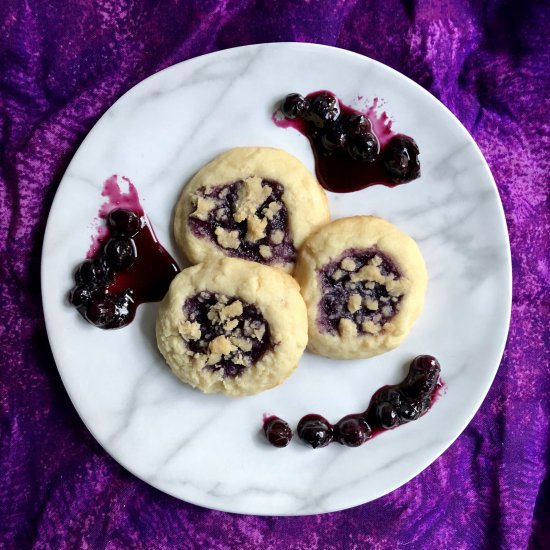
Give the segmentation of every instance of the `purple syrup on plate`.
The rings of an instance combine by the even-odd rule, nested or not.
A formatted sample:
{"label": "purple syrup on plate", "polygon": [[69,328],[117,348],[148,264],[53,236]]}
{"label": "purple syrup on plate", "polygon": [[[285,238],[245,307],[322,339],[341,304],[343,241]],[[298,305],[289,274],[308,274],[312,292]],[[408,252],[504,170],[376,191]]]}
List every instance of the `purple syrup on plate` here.
{"label": "purple syrup on plate", "polygon": [[411,137],[393,132],[391,122],[386,113],[377,114],[378,100],[374,101],[372,106],[363,112],[352,108],[341,101],[331,92],[322,90],[309,94],[304,97],[299,94],[289,94],[283,101],[279,110],[273,116],[274,123],[283,128],[293,127],[309,139],[314,154],[317,178],[324,188],[333,192],[352,192],[377,184],[381,184],[391,187],[417,179],[420,175],[419,151],[415,142]]}
{"label": "purple syrup on plate", "polygon": [[107,329],[124,327],[133,320],[138,306],[143,303],[161,300],[167,291],[171,281],[179,271],[177,264],[159,242],[149,221],[145,215],[135,187],[127,178],[123,178],[128,185],[128,193],[121,192],[116,175],[105,181],[102,195],[108,198],[99,210],[99,218],[106,219],[107,224],[99,228],[87,254],[87,260],[78,266],[75,275],[76,284],[71,291],[69,299],[85,319],[96,326]]}
{"label": "purple syrup on plate", "polygon": [[[417,419],[427,413],[439,396],[444,384],[440,377],[441,366],[435,357],[428,355],[419,355],[411,362],[407,376],[400,384],[383,386],[374,393],[367,408],[364,412],[346,415],[333,425],[325,418],[316,414],[308,414],[299,421],[297,431],[299,438],[307,445],[315,449],[326,446],[335,441],[349,447],[357,447],[381,433]],[[264,418],[264,430],[267,421],[276,417]]]}

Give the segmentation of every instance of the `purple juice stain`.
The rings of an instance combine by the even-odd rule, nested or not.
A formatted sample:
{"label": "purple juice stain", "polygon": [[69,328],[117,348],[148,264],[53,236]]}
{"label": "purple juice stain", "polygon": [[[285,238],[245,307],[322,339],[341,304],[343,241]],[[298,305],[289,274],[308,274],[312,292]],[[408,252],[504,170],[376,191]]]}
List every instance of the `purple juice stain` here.
{"label": "purple juice stain", "polygon": [[408,136],[396,133],[392,129],[392,122],[385,111],[378,115],[379,101],[376,97],[371,106],[364,111],[360,111],[345,104],[331,92],[321,89],[304,97],[298,94],[290,94],[283,100],[280,110],[276,111],[272,118],[275,124],[282,128],[294,128],[309,139],[315,159],[316,175],[322,186],[329,191],[340,193],[356,191],[377,184],[393,187],[409,182],[420,177],[419,149],[414,140]]}
{"label": "purple juice stain", "polygon": [[[115,174],[108,178],[104,183],[101,195],[108,199],[101,205],[98,214],[98,218],[104,220],[108,217],[109,213],[115,210],[124,210],[132,212],[141,217],[145,216],[143,208],[140,202],[137,190],[131,181],[125,175],[120,178],[128,187],[128,192],[123,192],[119,185],[119,176]],[[90,259],[96,256],[104,242],[109,239],[110,233],[108,225],[98,226],[96,234],[91,236],[92,243],[87,253],[86,257]]]}
{"label": "purple juice stain", "polygon": [[86,320],[98,327],[107,329],[125,327],[134,319],[137,308],[141,303],[160,301],[165,295],[172,280],[180,270],[175,261],[159,242],[139,200],[138,192],[128,178],[121,178],[128,184],[128,191],[124,192],[120,189],[118,177],[114,175],[105,181],[102,193],[108,200],[99,208],[99,219],[107,219],[108,224],[99,227],[86,256],[87,260],[78,267],[75,276],[76,284],[70,294],[70,301]]}
{"label": "purple juice stain", "polygon": [[[209,317],[210,310],[219,303],[222,295],[203,291],[195,295],[187,298],[183,306],[185,317],[191,321],[199,323],[201,327],[201,338],[197,340],[190,340],[185,343],[192,353],[208,354],[210,342],[219,336],[245,338],[251,348],[247,351],[237,349],[229,354],[222,356],[220,360],[213,365],[206,365],[205,369],[213,371],[223,368],[224,376],[231,377],[239,376],[247,368],[256,364],[266,353],[274,348],[271,336],[269,325],[256,306],[247,303],[236,297],[223,296],[226,307],[238,300],[242,305],[242,314],[230,319],[239,321],[228,336],[224,323],[213,323]],[[246,365],[236,364],[235,360],[239,355]],[[261,338],[254,335],[258,329]]]}
{"label": "purple juice stain", "polygon": [[[264,237],[256,241],[246,239],[248,229],[246,220],[239,222],[235,221],[233,215],[236,211],[238,192],[243,182],[239,181],[214,187],[206,194],[204,189],[197,190],[198,196],[216,201],[216,206],[209,211],[206,221],[191,216],[188,222],[193,234],[200,238],[206,238],[219,247],[215,230],[220,227],[230,232],[237,231],[240,243],[239,247],[235,249],[220,247],[227,255],[266,264],[282,264],[295,263],[296,252],[289,234],[288,225],[288,213],[282,197],[285,190],[282,185],[272,180],[262,179],[262,187],[268,186],[273,190],[255,212],[257,217],[264,218],[263,210],[267,208],[270,203],[275,202],[279,208],[276,214],[268,219]],[[271,257],[265,258],[260,252],[261,245],[268,246],[271,252]],[[281,241],[275,239],[275,232],[283,231],[283,237]]]}
{"label": "purple juice stain", "polygon": [[[384,285],[373,281],[351,281],[352,276],[369,263],[373,258],[378,257],[381,261],[378,267],[383,276],[392,275],[396,281],[402,276],[394,263],[375,247],[368,249],[349,249],[343,252],[339,257],[322,267],[318,273],[322,297],[319,302],[318,326],[321,330],[333,334],[338,334],[338,326],[341,319],[349,319],[355,323],[358,334],[366,334],[362,327],[363,321],[371,321],[377,325],[382,326],[393,318],[398,311],[401,300],[401,296],[391,296]],[[359,295],[361,299],[361,306],[356,312],[351,312],[348,308],[348,303],[352,295]],[[341,268],[341,264],[344,259],[349,259],[354,263],[355,269],[348,271]],[[372,304],[376,304],[376,309],[369,309],[364,305],[367,301]]]}

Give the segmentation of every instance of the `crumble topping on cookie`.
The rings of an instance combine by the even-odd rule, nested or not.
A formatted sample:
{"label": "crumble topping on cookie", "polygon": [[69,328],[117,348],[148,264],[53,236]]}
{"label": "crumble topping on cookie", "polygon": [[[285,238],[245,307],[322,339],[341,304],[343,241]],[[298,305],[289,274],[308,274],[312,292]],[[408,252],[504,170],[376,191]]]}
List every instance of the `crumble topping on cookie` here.
{"label": "crumble topping on cookie", "polygon": [[381,330],[381,325],[378,323],[381,317],[380,315],[378,321],[371,320],[367,320],[363,321],[361,326],[362,330],[366,333],[373,334],[378,334]]}
{"label": "crumble topping on cookie", "polygon": [[357,328],[355,324],[352,320],[345,318],[341,318],[338,325],[338,330],[341,337],[345,339],[348,338],[353,338],[357,336]]}
{"label": "crumble topping on cookie", "polygon": [[196,340],[200,339],[201,335],[200,324],[195,322],[184,321],[180,328],[180,333],[184,338],[192,340]]}
{"label": "crumble topping on cookie", "polygon": [[228,355],[232,352],[237,348],[232,344],[230,340],[224,336],[220,335],[213,339],[209,344],[208,348],[209,354],[213,354]]}
{"label": "crumble topping on cookie", "polygon": [[349,338],[360,335],[381,333],[399,310],[401,298],[408,290],[407,281],[402,278],[397,268],[391,260],[375,248],[365,249],[351,249],[344,251],[339,258],[322,267],[319,271],[322,293],[322,297],[319,306],[319,324],[323,331],[333,334],[338,334],[343,338]]}
{"label": "crumble topping on cookie", "polygon": [[260,254],[263,258],[267,259],[271,258],[272,254],[271,249],[270,247],[265,245],[261,245],[259,251],[260,249]]}
{"label": "crumble topping on cookie", "polygon": [[350,313],[356,313],[361,307],[362,300],[360,294],[353,294],[349,297],[347,306]]}
{"label": "crumble topping on cookie", "polygon": [[[366,298],[364,304],[365,302],[365,307],[369,310],[373,311],[377,311],[378,309],[378,301],[370,298]],[[373,287],[371,288],[374,288],[374,284]]]}
{"label": "crumble topping on cookie", "polygon": [[259,218],[254,215],[252,215],[247,218],[247,229],[246,240],[255,242],[265,237],[265,232],[267,225],[268,220]]}
{"label": "crumble topping on cookie", "polygon": [[220,226],[215,229],[215,233],[217,237],[217,242],[222,248],[231,249],[236,249],[240,246],[239,232],[235,230],[236,231],[228,231]]}
{"label": "crumble topping on cookie", "polygon": [[278,245],[282,243],[284,239],[285,235],[285,233],[281,230],[276,230],[272,232],[271,240],[274,245]]}
{"label": "crumble topping on cookie", "polygon": [[213,200],[198,196],[197,198],[195,211],[190,215],[204,221],[206,221],[211,210],[216,207],[216,202]]}
{"label": "crumble topping on cookie", "polygon": [[258,209],[271,194],[272,191],[269,185],[262,185],[262,179],[256,176],[252,176],[245,179],[239,189],[238,194],[235,211],[233,215],[234,220],[238,222],[242,222],[255,214]]}
{"label": "crumble topping on cookie", "polygon": [[226,320],[226,319],[230,319],[242,315],[243,311],[243,307],[241,301],[237,300],[228,305],[223,308],[220,312],[220,321],[222,322]]}
{"label": "crumble topping on cookie", "polygon": [[203,186],[191,195],[192,204],[195,208],[188,220],[189,226],[195,236],[207,238],[218,245],[228,255],[268,264],[273,263],[282,264],[295,262],[296,253],[288,227],[288,213],[282,198],[284,189],[279,183],[253,176],[232,183],[220,185],[207,190]]}
{"label": "crumble topping on cookie", "polygon": [[256,306],[248,304],[237,298],[203,291],[187,299],[183,307],[185,316],[189,320],[184,322],[180,331],[188,355],[192,356],[194,361],[212,370],[220,371],[225,376],[235,377],[242,373],[245,368],[253,366],[267,351],[273,348],[268,324]]}
{"label": "crumble topping on cookie", "polygon": [[349,258],[344,258],[340,264],[341,269],[345,270],[346,271],[355,271],[356,267],[356,265],[353,259],[348,257]]}
{"label": "crumble topping on cookie", "polygon": [[282,207],[281,203],[274,201],[273,201],[269,203],[267,207],[262,210],[262,214],[269,220],[273,220],[274,217],[278,214]]}

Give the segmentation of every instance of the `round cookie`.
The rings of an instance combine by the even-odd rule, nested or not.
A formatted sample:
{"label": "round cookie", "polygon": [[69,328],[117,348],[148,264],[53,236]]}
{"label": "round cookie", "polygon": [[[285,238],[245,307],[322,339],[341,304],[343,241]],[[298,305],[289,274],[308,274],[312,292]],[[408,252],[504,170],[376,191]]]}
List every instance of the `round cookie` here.
{"label": "round cookie", "polygon": [[176,276],[160,306],[156,326],[157,346],[175,375],[185,382],[208,394],[220,392],[235,396],[252,395],[276,386],[283,382],[296,367],[307,343],[307,318],[306,307],[295,280],[283,271],[240,259],[223,258],[192,266]]}
{"label": "round cookie", "polygon": [[278,267],[288,272],[293,271],[297,251],[310,233],[330,220],[327,196],[317,181],[297,158],[279,149],[259,147],[243,147],[227,151],[202,168],[183,189],[175,210],[174,229],[177,244],[192,263],[204,261],[208,257],[235,257]]}
{"label": "round cookie", "polygon": [[339,359],[366,358],[386,352],[398,346],[407,335],[422,310],[427,283],[426,266],[415,241],[389,222],[375,216],[358,216],[337,220],[323,227],[307,239],[299,253],[295,274],[308,308],[309,339],[308,349],[316,354]]}

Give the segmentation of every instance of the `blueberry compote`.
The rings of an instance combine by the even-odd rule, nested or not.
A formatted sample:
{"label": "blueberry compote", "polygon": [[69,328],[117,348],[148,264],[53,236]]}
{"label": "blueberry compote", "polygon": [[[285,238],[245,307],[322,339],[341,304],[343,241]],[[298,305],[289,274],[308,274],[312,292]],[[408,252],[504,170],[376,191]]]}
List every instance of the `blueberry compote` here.
{"label": "blueberry compote", "polygon": [[437,397],[443,385],[440,375],[441,370],[440,365],[435,357],[428,355],[419,355],[411,362],[407,376],[404,381],[396,385],[389,385],[377,390],[371,399],[369,406],[362,415],[372,428],[373,436],[381,432],[418,419],[428,411]]}
{"label": "blueberry compote", "polygon": [[309,94],[305,97],[295,93],[289,95],[281,102],[280,112],[285,119],[281,120],[274,117],[275,122],[282,127],[292,126],[308,138],[312,147],[316,161],[316,171],[319,181],[327,190],[335,192],[351,192],[376,184],[383,184],[390,187],[409,182],[420,177],[419,149],[414,140],[408,136],[394,133],[385,113],[381,116],[376,115],[376,104],[365,112],[360,112],[342,103],[332,92],[320,91]]}
{"label": "blueberry compote", "polygon": [[334,441],[349,447],[358,447],[376,435],[384,431],[418,419],[428,411],[436,400],[443,385],[440,375],[440,363],[431,355],[419,355],[411,362],[407,376],[401,383],[383,387],[375,392],[366,411],[345,416],[333,425],[325,418],[316,414],[308,414],[300,420],[297,429],[298,435],[303,442],[314,449],[327,446]]}
{"label": "blueberry compote", "polygon": [[252,176],[244,180],[217,186],[207,191],[203,188],[198,189],[193,199],[195,210],[189,218],[189,224],[192,231],[196,236],[208,239],[224,250],[227,255],[267,264],[286,264],[295,262],[296,251],[288,232],[288,213],[282,197],[284,190],[283,186],[277,182]]}
{"label": "blueberry compote", "polygon": [[270,444],[279,448],[286,447],[290,442],[292,438],[292,431],[287,422],[275,416],[271,416],[264,419],[263,430],[266,437]]}
{"label": "blueberry compote", "polygon": [[333,439],[334,433],[333,426],[322,416],[315,414],[310,414],[303,417],[300,421],[297,427],[297,432],[300,439],[313,448],[319,448],[327,446]]}
{"label": "blueberry compote", "polygon": [[240,375],[245,369],[252,366],[263,357],[265,353],[273,348],[269,325],[259,310],[253,305],[245,302],[239,298],[226,296],[222,294],[204,291],[187,298],[183,306],[185,316],[196,329],[196,334],[191,338],[185,338],[185,344],[191,353],[204,357],[206,363],[204,368],[214,371],[222,368],[224,376],[233,377]]}
{"label": "blueberry compote", "polygon": [[88,259],[77,268],[75,275],[76,286],[70,292],[69,299],[85,319],[95,326],[106,329],[119,328],[127,325],[133,320],[137,307],[142,303],[162,300],[170,283],[179,270],[178,265],[158,241],[142,209],[134,186],[129,182],[129,193],[121,193],[115,175],[105,182],[103,194],[110,200],[101,207],[100,216],[107,219],[107,226],[100,229],[100,236],[96,238],[88,254]]}
{"label": "blueberry compote", "polygon": [[318,274],[322,296],[319,303],[318,324],[323,331],[333,334],[340,332],[346,328],[342,321],[354,323],[356,334],[376,334],[382,330],[385,324],[393,318],[399,309],[403,291],[400,272],[391,260],[375,247],[367,249],[349,249],[342,253],[340,257],[322,267]]}

